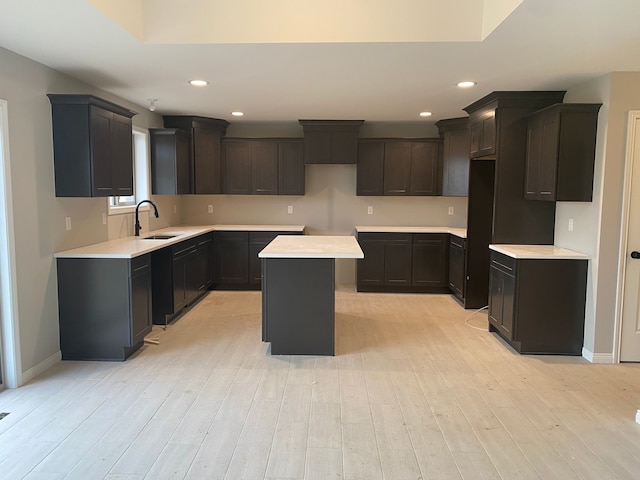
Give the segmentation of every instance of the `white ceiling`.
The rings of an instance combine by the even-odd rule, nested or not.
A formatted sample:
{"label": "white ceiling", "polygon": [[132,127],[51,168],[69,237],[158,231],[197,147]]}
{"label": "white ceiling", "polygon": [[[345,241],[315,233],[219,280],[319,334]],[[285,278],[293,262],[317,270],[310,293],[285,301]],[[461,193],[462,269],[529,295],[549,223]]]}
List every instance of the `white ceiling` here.
{"label": "white ceiling", "polygon": [[[437,32],[425,36],[426,42],[389,42],[390,37],[402,39],[402,24],[396,25],[395,36],[384,31],[385,42],[373,42],[370,28],[366,38],[346,37],[349,41],[335,42],[324,36],[322,43],[296,41],[304,32],[284,38],[276,28],[259,44],[251,36],[243,43],[183,43],[195,40],[187,36],[192,15],[176,16],[174,36],[161,36],[148,25],[143,28],[135,21],[144,15],[144,10],[168,3],[163,0],[126,0],[132,8],[132,17],[107,15],[94,6],[107,4],[106,0],[0,0],[0,46],[144,106],[149,98],[157,98],[156,111],[162,114],[189,114],[223,118],[234,122],[295,121],[300,118],[406,122],[420,121],[417,113],[428,109],[434,115],[426,122],[465,115],[462,108],[488,93],[498,90],[564,90],[580,82],[614,71],[640,71],[640,0],[525,0],[518,6],[519,0],[485,0],[485,34],[491,30],[486,23],[486,9],[493,4],[518,7],[482,41],[469,41],[448,13]],[[390,4],[402,8],[428,0],[348,0],[361,6]],[[172,1],[184,9],[221,0]],[[194,77],[210,80],[208,87],[194,88],[186,83]],[[461,90],[454,84],[469,78],[479,83],[473,89]],[[446,0],[453,10],[481,0]],[[200,20],[198,28],[200,42],[213,41]],[[215,40],[241,42],[229,28],[228,37]],[[245,111],[243,119],[231,118],[230,111]],[[448,35],[464,41],[435,41]],[[359,21],[374,21],[364,10]],[[327,12],[314,12],[319,24]],[[357,20],[335,22],[345,27]],[[235,0],[246,8],[251,0]],[[109,0],[121,7],[125,0]],[[295,0],[312,6],[313,0]],[[253,21],[250,8],[245,15]],[[434,25],[432,17],[424,25]],[[293,0],[268,0],[274,3]]]}

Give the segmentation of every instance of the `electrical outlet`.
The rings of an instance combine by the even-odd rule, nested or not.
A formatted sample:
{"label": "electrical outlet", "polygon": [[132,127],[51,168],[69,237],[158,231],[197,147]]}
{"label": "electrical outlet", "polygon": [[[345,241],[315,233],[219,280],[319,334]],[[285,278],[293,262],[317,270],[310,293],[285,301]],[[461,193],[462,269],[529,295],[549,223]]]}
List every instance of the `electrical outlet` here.
{"label": "electrical outlet", "polygon": [[288,215],[289,214],[293,214],[293,206],[291,205],[290,204],[287,208]]}
{"label": "electrical outlet", "polygon": [[176,214],[177,212],[177,205],[173,205],[173,213]]}
{"label": "electrical outlet", "polygon": [[449,206],[448,209],[448,215],[454,215],[454,208],[453,206]]}
{"label": "electrical outlet", "polygon": [[65,226],[67,231],[70,231],[72,227],[71,226],[71,218],[72,217],[68,216],[66,217],[65,218]]}
{"label": "electrical outlet", "polygon": [[368,206],[367,213],[370,215],[374,214],[373,213],[373,206]]}
{"label": "electrical outlet", "polygon": [[213,213],[213,205],[208,205],[207,208],[209,214]]}
{"label": "electrical outlet", "polygon": [[574,229],[574,219],[572,218],[571,217],[568,221],[568,231],[573,231]]}
{"label": "electrical outlet", "polygon": [[102,213],[102,221],[103,225],[106,225],[107,223],[107,217],[106,213]]}

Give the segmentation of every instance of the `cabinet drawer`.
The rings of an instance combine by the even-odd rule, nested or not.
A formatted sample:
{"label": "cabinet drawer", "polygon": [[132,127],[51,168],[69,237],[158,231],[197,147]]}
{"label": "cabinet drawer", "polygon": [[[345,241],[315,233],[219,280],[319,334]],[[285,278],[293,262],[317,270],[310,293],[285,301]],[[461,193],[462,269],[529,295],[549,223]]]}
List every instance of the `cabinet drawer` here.
{"label": "cabinet drawer", "polygon": [[516,267],[517,263],[515,258],[493,251],[491,251],[490,258],[490,265],[495,268],[501,271],[510,275],[515,276],[516,272]]}
{"label": "cabinet drawer", "polygon": [[377,232],[373,233],[358,233],[358,239],[362,241],[368,242],[372,242],[407,244],[411,244],[412,240],[412,234],[408,233],[394,233]]}
{"label": "cabinet drawer", "polygon": [[131,267],[130,273],[133,274],[139,273],[143,271],[151,269],[151,259],[150,254],[146,254],[136,257],[132,258],[130,263]]}
{"label": "cabinet drawer", "polygon": [[452,235],[450,235],[449,238],[450,246],[452,246],[460,248],[464,250],[465,246],[465,239]]}

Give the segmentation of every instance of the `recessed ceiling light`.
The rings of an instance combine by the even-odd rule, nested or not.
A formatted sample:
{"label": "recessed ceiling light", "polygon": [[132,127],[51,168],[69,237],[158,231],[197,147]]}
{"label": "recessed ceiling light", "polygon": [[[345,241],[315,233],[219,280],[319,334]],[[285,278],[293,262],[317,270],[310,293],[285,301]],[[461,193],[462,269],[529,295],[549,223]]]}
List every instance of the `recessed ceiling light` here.
{"label": "recessed ceiling light", "polygon": [[193,86],[205,86],[209,84],[209,82],[204,80],[190,80],[189,83]]}
{"label": "recessed ceiling light", "polygon": [[424,111],[419,113],[419,115],[422,117],[427,117],[432,115],[432,112],[426,111]]}
{"label": "recessed ceiling light", "polygon": [[235,112],[231,112],[232,117],[233,116],[237,116],[239,117],[244,115],[244,113],[239,111],[233,111]]}
{"label": "recessed ceiling light", "polygon": [[467,88],[472,87],[476,85],[476,82],[472,81],[462,81],[458,83],[457,82],[457,86],[461,88]]}

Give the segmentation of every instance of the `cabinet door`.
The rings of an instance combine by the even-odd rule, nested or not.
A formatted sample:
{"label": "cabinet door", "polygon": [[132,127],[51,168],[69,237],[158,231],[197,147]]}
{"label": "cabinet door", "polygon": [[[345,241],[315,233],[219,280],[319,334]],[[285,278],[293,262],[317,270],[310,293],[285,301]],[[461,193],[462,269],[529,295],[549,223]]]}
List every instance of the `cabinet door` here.
{"label": "cabinet door", "polygon": [[443,171],[442,196],[468,196],[469,168],[469,153],[470,137],[469,130],[465,128],[460,130],[448,131],[443,133]]}
{"label": "cabinet door", "polygon": [[251,142],[251,177],[252,193],[257,194],[269,194],[274,195],[278,193],[278,146],[276,142],[257,142]]}
{"label": "cabinet door", "polygon": [[216,232],[214,237],[215,265],[215,283],[220,284],[247,284],[249,275],[248,251],[249,245],[249,236],[248,232]]}
{"label": "cabinet door", "polygon": [[280,232],[249,232],[249,283],[255,285],[261,284],[261,260],[258,256],[259,252],[265,248]]}
{"label": "cabinet door", "polygon": [[247,141],[236,141],[224,143],[224,161],[223,165],[224,175],[224,193],[229,194],[242,194],[247,195],[252,193],[251,170],[251,144]]}
{"label": "cabinet door", "polygon": [[384,171],[384,195],[407,195],[409,190],[411,171],[411,163],[412,147],[411,143],[405,142],[387,142],[385,146]]}
{"label": "cabinet door", "polygon": [[524,199],[534,200],[538,199],[538,193],[540,189],[540,181],[539,177],[542,147],[542,123],[539,117],[529,121],[527,131],[527,150],[526,155],[525,186]]}
{"label": "cabinet door", "polygon": [[172,268],[173,303],[174,312],[177,312],[185,306],[187,302],[187,291],[186,268],[186,255],[173,257]]}
{"label": "cabinet door", "polygon": [[192,193],[190,189],[190,181],[189,138],[186,132],[175,129],[150,129],[150,153],[151,165],[152,193],[158,195],[179,195]]}
{"label": "cabinet door", "polygon": [[411,162],[409,186],[409,195],[438,195],[440,182],[439,153],[439,148],[437,143],[413,143],[411,146]]}
{"label": "cabinet door", "polygon": [[437,287],[446,287],[448,284],[448,234],[413,234],[412,286]]}
{"label": "cabinet door", "polygon": [[113,180],[112,176],[111,153],[111,123],[114,114],[98,107],[90,106],[90,140],[92,171],[92,176],[93,196],[109,196],[114,195],[112,185]]}
{"label": "cabinet door", "polygon": [[398,234],[391,240],[385,243],[384,256],[384,271],[385,285],[392,286],[404,286],[411,285],[412,277],[412,249],[411,234]]}
{"label": "cabinet door", "polygon": [[385,249],[384,241],[366,234],[358,234],[358,242],[364,254],[364,259],[357,259],[357,282],[358,286],[380,286],[384,285],[384,271],[385,263],[384,259]]}
{"label": "cabinet door", "polygon": [[214,131],[202,128],[192,128],[192,135],[193,161],[193,172],[194,194],[216,194],[222,192],[221,181],[221,169],[220,136],[219,132]]}
{"label": "cabinet door", "polygon": [[186,303],[192,302],[199,294],[203,286],[204,278],[204,270],[202,262],[203,258],[195,247],[186,255],[184,263],[185,267],[185,295]]}
{"label": "cabinet door", "polygon": [[131,119],[114,113],[111,122],[111,161],[112,189],[114,196],[126,196],[133,195],[133,144],[132,123]]}
{"label": "cabinet door", "polygon": [[347,131],[349,132],[332,132],[331,135],[330,145],[331,151],[331,163],[342,164],[353,164],[357,163],[358,144],[357,139],[358,135],[357,132]]}
{"label": "cabinet door", "polygon": [[130,280],[131,318],[131,344],[132,346],[144,340],[144,336],[148,334],[151,330],[152,318],[152,282],[150,265],[148,262],[144,265],[140,266],[134,266]]}
{"label": "cabinet door", "polygon": [[477,158],[495,155],[496,133],[496,129],[495,108],[490,108],[474,112],[470,117],[470,132],[471,136],[470,143],[470,152],[471,158]]}
{"label": "cabinet door", "polygon": [[542,117],[542,124],[541,145],[539,165],[539,184],[538,199],[543,200],[554,201],[556,197],[557,169],[559,140],[560,124],[559,126],[560,115],[547,115]]}
{"label": "cabinet door", "polygon": [[384,142],[360,142],[358,149],[357,178],[357,195],[362,196],[380,196],[384,194],[384,174],[385,146]]}
{"label": "cabinet door", "polygon": [[464,251],[463,240],[456,237],[452,237],[449,244],[449,287],[453,294],[462,300],[464,297],[464,278],[465,274],[464,267],[465,262],[464,259]]}
{"label": "cabinet door", "polygon": [[331,163],[331,132],[323,132],[305,131],[304,136],[304,154],[305,164],[317,164]]}
{"label": "cabinet door", "polygon": [[196,287],[199,293],[204,290],[207,290],[213,281],[213,257],[212,246],[213,244],[211,235],[209,234],[199,237],[197,247],[197,276]]}
{"label": "cabinet door", "polygon": [[515,308],[515,277],[509,275],[495,267],[491,265],[490,272],[489,313],[489,319],[492,324],[509,339],[513,339],[513,331]]}
{"label": "cabinet door", "polygon": [[305,191],[305,176],[304,153],[304,146],[303,142],[298,141],[294,142],[278,142],[278,194],[283,195],[304,195]]}

